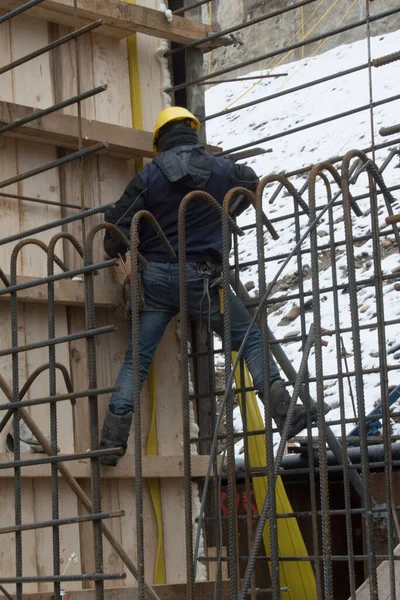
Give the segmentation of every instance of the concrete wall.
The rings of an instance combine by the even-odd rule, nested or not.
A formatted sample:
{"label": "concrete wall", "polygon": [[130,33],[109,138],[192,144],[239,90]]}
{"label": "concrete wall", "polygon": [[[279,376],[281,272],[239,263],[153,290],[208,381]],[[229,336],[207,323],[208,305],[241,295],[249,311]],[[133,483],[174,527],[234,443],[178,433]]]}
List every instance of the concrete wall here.
{"label": "concrete wall", "polygon": [[[242,44],[212,51],[211,60],[205,59],[205,67],[213,71],[251,59],[284,46],[293,37],[291,44],[301,41],[302,35],[307,34],[312,28],[309,38],[325,33],[333,29],[365,18],[367,1],[372,15],[399,7],[400,0],[357,0],[353,6],[352,0],[326,0],[320,0],[250,27],[234,34]],[[224,29],[253,19],[291,5],[296,4],[300,0],[213,0],[212,4],[214,29]],[[324,52],[339,45],[365,38],[368,30],[365,25],[334,36],[325,43],[319,52]],[[400,13],[371,24],[372,36],[400,28]],[[321,42],[317,42],[296,50],[287,58],[286,62],[313,55]],[[237,76],[267,67],[268,61],[262,61],[247,67],[239,68],[232,75]],[[280,60],[281,56],[273,59],[272,66]],[[302,32],[302,22],[304,22],[304,34]],[[317,24],[326,13],[325,17]]]}

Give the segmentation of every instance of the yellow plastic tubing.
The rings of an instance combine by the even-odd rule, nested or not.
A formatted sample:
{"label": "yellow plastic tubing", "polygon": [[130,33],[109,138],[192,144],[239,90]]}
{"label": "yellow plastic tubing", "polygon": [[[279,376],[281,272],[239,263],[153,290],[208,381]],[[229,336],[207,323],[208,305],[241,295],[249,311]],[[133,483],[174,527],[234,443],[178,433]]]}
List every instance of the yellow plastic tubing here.
{"label": "yellow plastic tubing", "polygon": [[[281,587],[288,587],[290,591],[281,593],[282,600],[316,600],[316,584],[314,574],[310,562],[280,562],[280,581]],[[288,556],[308,556],[307,550],[296,519],[292,518],[277,518],[279,555],[283,557]],[[261,435],[250,436],[248,442],[250,467],[266,467],[266,449],[265,436]],[[254,392],[246,392],[247,423],[248,431],[264,430],[264,422]],[[276,505],[278,513],[289,513],[293,511],[280,476],[276,481]],[[252,482],[257,508],[260,514],[267,492],[267,477],[255,477]],[[247,368],[245,366],[245,380],[243,386],[240,375],[240,368],[236,369],[235,378],[237,387],[253,387],[252,380]],[[267,556],[270,552],[270,542],[268,525],[267,524],[262,535]],[[243,416],[243,408],[240,394],[238,394],[240,409]],[[236,359],[236,353],[232,353],[232,361]]]}
{"label": "yellow plastic tubing", "polygon": [[[128,60],[129,68],[132,114],[132,124],[135,129],[143,129],[140,78],[136,34],[129,36],[127,41],[128,47]],[[158,541],[156,558],[154,572],[154,584],[166,584],[166,578],[163,529],[160,483],[160,479],[148,479],[147,481],[155,513],[158,533]],[[155,366],[153,361],[149,374],[149,385],[151,412],[151,420],[149,434],[146,451],[146,455],[154,456],[158,454],[158,448],[156,418],[156,393]],[[143,166],[143,159],[136,159],[136,171],[140,170]],[[136,0],[125,0],[129,3],[136,4]]]}

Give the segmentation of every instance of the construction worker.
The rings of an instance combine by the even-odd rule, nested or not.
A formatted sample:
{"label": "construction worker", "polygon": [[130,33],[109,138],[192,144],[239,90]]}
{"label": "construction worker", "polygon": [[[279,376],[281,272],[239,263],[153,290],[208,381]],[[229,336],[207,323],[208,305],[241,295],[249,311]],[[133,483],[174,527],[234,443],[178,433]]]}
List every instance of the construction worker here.
{"label": "construction worker", "polygon": [[[199,120],[185,108],[171,107],[162,111],[156,121],[153,140],[156,157],[134,177],[117,203],[105,213],[105,221],[117,225],[129,239],[132,219],[137,211],[144,209],[152,212],[178,256],[178,212],[181,201],[191,190],[204,190],[210,194],[222,205],[225,194],[234,187],[239,186],[255,191],[259,180],[255,172],[249,167],[210,155],[198,141]],[[179,272],[178,259],[171,260],[156,234],[146,220],[141,220],[139,250],[149,264],[142,272],[144,307],[140,314],[139,334],[140,358],[140,386],[145,382],[155,352],[169,322],[179,311]],[[190,203],[186,214],[187,298],[189,315],[208,318],[212,328],[218,335],[222,335],[222,321],[218,288],[210,285],[208,290],[210,298],[209,314],[201,307],[205,286],[221,275],[222,251],[221,224],[219,215],[204,201]],[[120,389],[112,395],[102,431],[100,448],[122,447],[126,450],[133,414],[133,367],[131,342],[116,382]],[[270,354],[271,410],[278,430],[282,431],[290,401],[290,397],[274,360]],[[244,356],[255,386],[259,393],[263,390],[262,338],[258,327],[253,327],[244,349]],[[250,316],[240,299],[231,291],[231,327],[232,349],[237,351],[250,324]],[[128,249],[118,236],[107,230],[104,240],[106,258],[124,256]],[[290,430],[291,438],[306,427],[306,412],[303,406],[297,404]],[[115,454],[101,459],[103,465],[116,466],[118,458]],[[248,207],[248,202],[243,200],[233,213],[236,217]]]}

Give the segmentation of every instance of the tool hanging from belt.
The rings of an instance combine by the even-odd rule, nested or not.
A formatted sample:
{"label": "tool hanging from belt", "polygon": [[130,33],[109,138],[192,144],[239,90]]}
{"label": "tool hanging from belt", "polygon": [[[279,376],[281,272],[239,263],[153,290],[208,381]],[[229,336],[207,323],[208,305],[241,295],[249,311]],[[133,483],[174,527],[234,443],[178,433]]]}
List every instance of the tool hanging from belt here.
{"label": "tool hanging from belt", "polygon": [[218,288],[221,303],[222,285],[223,280],[222,275],[221,266],[207,262],[203,263],[197,263],[197,271],[203,276],[204,283],[203,292],[200,302],[200,318],[203,319],[203,308],[204,302],[206,299],[208,304],[207,317],[207,322],[208,332],[211,332],[211,305],[210,288]]}

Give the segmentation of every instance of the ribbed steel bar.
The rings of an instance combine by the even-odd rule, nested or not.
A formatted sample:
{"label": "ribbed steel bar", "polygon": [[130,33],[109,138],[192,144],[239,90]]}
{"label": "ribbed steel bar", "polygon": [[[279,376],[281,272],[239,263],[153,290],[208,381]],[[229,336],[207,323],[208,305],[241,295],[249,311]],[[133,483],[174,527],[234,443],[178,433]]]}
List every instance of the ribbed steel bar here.
{"label": "ribbed steel bar", "polygon": [[[314,326],[312,325],[310,329],[306,344],[304,348],[298,375],[294,385],[294,389],[288,410],[279,445],[274,464],[274,473],[276,479],[280,469],[288,437],[290,425],[294,414],[295,407],[304,378],[310,351],[314,340]],[[260,513],[252,549],[249,555],[246,569],[242,584],[239,600],[246,600],[247,592],[255,566],[257,555],[261,542],[264,529],[266,525],[267,519],[271,519],[271,511],[273,508],[270,503],[271,497],[267,494],[264,501],[263,507]],[[267,558],[273,563],[275,562],[273,556]],[[278,559],[282,560],[283,556]]]}
{"label": "ribbed steel bar", "polygon": [[[317,41],[324,40],[328,38],[365,25],[367,19],[362,19],[358,21],[335,29],[291,45],[264,54],[223,69],[218,70],[211,74],[200,77],[172,87],[166,88],[167,93],[180,90],[200,83],[207,80],[212,80],[212,78],[232,72],[240,68],[248,66],[288,52],[312,44]],[[394,9],[382,12],[370,17],[371,22],[377,21],[394,15],[400,12],[400,7]]]}
{"label": "ribbed steel bar", "polygon": [[[340,311],[338,293],[338,282],[335,241],[335,228],[334,223],[333,206],[328,210],[330,246],[332,270],[332,285],[335,291],[333,295],[333,305],[335,329],[336,360],[338,377],[338,392],[339,398],[343,457],[342,461],[343,467],[343,486],[345,510],[346,538],[348,557],[348,567],[350,596],[351,600],[356,600],[356,588],[354,564],[354,552],[352,522],[351,514],[352,510],[351,505],[351,493],[349,471],[349,467],[347,457],[347,445],[345,420],[346,416],[345,409],[345,402],[343,372],[341,357],[342,357],[342,339],[340,333]],[[330,514],[332,517],[333,512],[330,508]],[[325,179],[325,186],[329,184]]]}
{"label": "ribbed steel bar", "polygon": [[0,16],[0,24],[1,24],[7,21],[37,5],[42,3],[45,0],[30,0],[24,4]]}
{"label": "ribbed steel bar", "polygon": [[73,222],[92,216],[96,214],[105,212],[108,209],[115,206],[111,203],[103,205],[83,211],[85,212],[78,213],[52,221],[31,229],[0,239],[0,246],[31,236],[35,236],[39,233],[55,228],[58,228]]}
{"label": "ribbed steel bar", "polygon": [[368,450],[366,436],[366,427],[365,404],[362,357],[359,324],[356,278],[354,259],[353,228],[349,206],[349,190],[348,175],[350,161],[354,158],[359,158],[359,154],[353,150],[346,154],[342,164],[342,172],[346,242],[346,252],[350,297],[350,309],[352,328],[353,348],[355,371],[356,394],[358,414],[360,421],[360,443],[363,469],[362,474],[362,495],[364,512],[365,538],[368,556],[368,577],[371,600],[378,600],[376,561],[374,547],[373,525],[371,507],[370,467],[368,461]]}
{"label": "ribbed steel bar", "polygon": [[[71,474],[65,464],[59,461],[58,468],[60,473],[68,485],[70,487],[84,507],[90,513],[94,513],[91,501],[76,480]],[[113,548],[135,578],[138,576],[137,568],[135,564],[107,526],[102,522],[102,532]],[[21,416],[29,429],[38,441],[45,453],[51,456],[51,446],[47,439],[24,407],[20,409]],[[0,388],[11,403],[13,398],[13,393],[3,376],[0,373]],[[155,600],[160,600],[160,598],[150,585],[146,583],[146,591],[149,597]],[[115,454],[115,449],[111,449],[111,453]]]}
{"label": "ribbed steel bar", "polygon": [[314,80],[305,83],[288,89],[282,90],[273,94],[256,99],[249,102],[208,115],[201,119],[201,122],[205,122],[216,118],[223,117],[229,114],[248,108],[288,95],[298,92],[335,79],[350,75],[368,68],[368,62],[348,69]]}
{"label": "ribbed steel bar", "polygon": [[100,27],[103,23],[100,19],[97,21],[89,24],[58,39],[45,46],[42,47],[26,55],[11,63],[0,68],[0,75],[1,75],[19,66],[28,62],[33,59],[46,53],[80,36],[90,32]]}
{"label": "ribbed steel bar", "polygon": [[[81,257],[83,258],[83,250],[80,244],[72,234],[65,232],[59,232],[53,236],[49,243],[47,259],[47,274],[50,278],[54,273],[54,259],[56,243],[60,240],[66,240],[70,242]],[[51,469],[52,518],[55,523],[59,520],[59,485],[57,464],[52,463]],[[48,340],[55,339],[55,298],[54,281],[49,281],[48,286]],[[57,408],[57,403],[52,402],[50,405],[50,441],[52,453],[56,455],[58,451]],[[55,577],[60,575],[60,532],[58,524],[54,524],[52,528],[53,540],[53,574]],[[49,357],[49,395],[54,396],[57,390],[56,383],[56,349],[55,345],[49,345],[48,351]],[[54,581],[54,600],[61,600],[61,586],[59,581]]]}
{"label": "ribbed steel bar", "polygon": [[[278,74],[274,74],[254,76],[244,77],[230,78],[232,79],[214,80],[211,85],[215,85],[223,83],[230,83],[246,81],[260,80],[264,79],[273,78],[277,78],[287,76],[287,73],[280,73]],[[198,85],[210,85],[210,82],[203,82]],[[204,121],[208,119],[206,118],[201,120]]]}
{"label": "ribbed steel bar", "polygon": [[93,458],[97,458],[115,453],[121,456],[122,452],[120,448],[115,448],[113,449],[107,449],[91,450],[83,453],[50,455],[44,458],[40,458],[17,460],[0,463],[0,470],[12,468],[30,467],[39,465],[58,464],[78,460],[89,460]]}
{"label": "ribbed steel bar", "polygon": [[98,335],[108,333],[115,331],[115,326],[111,325],[101,327],[62,336],[59,336],[54,338],[23,345],[20,346],[14,345],[10,348],[0,351],[0,357],[11,355],[16,356],[18,353],[45,347],[56,344],[60,344],[85,338],[92,339]]}
{"label": "ribbed steel bar", "polygon": [[[313,311],[315,338],[315,355],[316,391],[318,435],[319,442],[318,446],[320,469],[321,524],[325,599],[333,600],[334,596],[332,565],[330,558],[332,553],[332,548],[329,493],[329,484],[327,468],[325,415],[324,404],[323,371],[323,363],[321,338],[322,334],[321,321],[321,301],[319,279],[319,268],[317,232],[316,228],[311,232],[310,239],[312,284],[313,298]],[[323,171],[326,170],[331,174],[334,169],[331,165],[326,169],[326,165],[322,164],[312,169],[309,178],[309,197],[310,217],[313,221],[316,215],[316,198],[315,190],[317,176],[321,178],[325,185],[327,197],[327,202],[330,207],[333,203],[331,189],[328,179]],[[347,456],[343,455],[342,459],[346,462]]]}
{"label": "ribbed steel bar", "polygon": [[123,573],[119,573],[107,574],[99,572],[100,573],[92,573],[77,575],[67,575],[51,576],[47,575],[41,576],[0,577],[0,583],[7,584],[11,584],[15,583],[17,587],[22,586],[23,583],[56,582],[69,582],[92,581],[107,581],[125,579],[126,575]]}
{"label": "ribbed steel bar", "polygon": [[[92,97],[106,90],[108,86],[106,85],[102,85],[65,100],[55,104],[48,108],[39,110],[29,115],[18,120],[0,127],[0,135],[39,119],[45,116],[53,113]],[[57,205],[62,205],[59,203],[53,202]]]}
{"label": "ribbed steel bar", "polygon": [[[0,189],[27,179],[57,167],[62,166],[80,158],[90,155],[97,152],[102,149],[107,148],[108,144],[107,142],[100,142],[89,147],[72,153],[29,171],[13,177],[7,180],[0,182]],[[88,216],[89,211],[85,211],[85,216]],[[3,240],[2,239],[1,244],[8,243]]]}
{"label": "ribbed steel bar", "polygon": [[[23,555],[22,536],[21,532],[15,532],[15,573],[17,581],[16,585],[16,600],[23,600],[23,586],[21,581],[18,581],[23,575]],[[21,472],[20,467],[16,466],[14,470],[14,502],[15,526],[19,527],[22,523],[22,489]],[[11,293],[11,340],[13,349],[18,349],[19,343],[18,334],[19,328],[17,292]],[[13,414],[14,462],[18,462],[21,456],[20,435],[21,412],[18,408]],[[12,355],[12,402],[19,402],[19,353],[15,351]],[[12,251],[10,263],[10,281],[11,285],[16,284],[17,272],[17,262],[18,254],[21,246],[21,242]]]}
{"label": "ribbed steel bar", "polygon": [[248,202],[255,207],[257,212],[255,196],[250,191],[243,188],[234,188],[224,197],[222,213],[222,249],[223,293],[223,335],[225,383],[227,392],[226,413],[227,444],[228,492],[228,519],[229,570],[230,590],[231,598],[236,598],[238,594],[238,543],[236,527],[237,521],[236,494],[236,484],[233,417],[234,399],[232,383],[228,389],[228,383],[231,372],[231,358],[232,354],[231,345],[231,303],[229,279],[230,266],[229,262],[231,243],[231,235],[229,219],[230,210],[234,200],[241,196],[245,197]]}
{"label": "ribbed steel bar", "polygon": [[[244,22],[216,33],[213,33],[201,39],[191,42],[180,47],[166,52],[164,56],[171,56],[190,48],[196,47],[209,41],[221,38],[254,25],[279,16],[283,14],[312,3],[318,0],[305,0],[261,16],[254,19],[244,21]],[[203,0],[202,4],[212,0]],[[190,6],[185,9],[194,8],[194,6]],[[173,13],[178,15],[178,10]],[[184,9],[178,9],[183,12]]]}
{"label": "ribbed steel bar", "polygon": [[68,400],[74,400],[96,395],[96,396],[109,394],[119,390],[118,386],[108,386],[108,387],[92,389],[62,394],[58,394],[51,396],[44,397],[22,401],[13,404],[12,408],[9,408],[10,404],[0,404],[0,411],[9,409],[12,413],[17,408],[47,404]]}
{"label": "ribbed steel bar", "polygon": [[[265,436],[266,448],[267,476],[268,484],[266,497],[270,507],[270,515],[268,523],[270,541],[271,575],[272,599],[280,600],[280,586],[279,553],[276,513],[276,478],[274,464],[275,457],[274,452],[272,426],[270,369],[269,352],[269,331],[267,319],[267,312],[265,311],[259,323],[262,336],[262,350],[263,380],[264,384],[262,392],[264,404],[264,420],[266,428]],[[262,297],[267,292],[264,262],[264,238],[262,218],[262,205],[264,190],[269,183],[276,180],[274,174],[263,178],[258,185],[255,199],[256,221],[257,254],[258,260],[258,282],[259,292]],[[279,177],[281,185],[290,187],[295,201],[299,202],[303,209],[308,213],[308,208],[293,186]],[[254,554],[257,543],[257,535],[256,533],[250,555]],[[225,275],[229,283],[229,274]],[[251,568],[250,560],[247,568]],[[242,589],[247,585],[244,581]]]}
{"label": "ribbed steel bar", "polygon": [[[180,205],[178,219],[179,253],[180,320],[182,392],[183,443],[184,469],[185,515],[186,574],[187,578],[187,600],[195,600],[195,577],[198,554],[198,542],[200,541],[201,529],[200,522],[198,526],[196,545],[197,552],[193,552],[193,536],[191,462],[190,439],[190,415],[189,392],[188,327],[187,283],[186,264],[186,211],[189,204],[194,200],[206,202],[221,214],[221,207],[215,199],[205,192],[193,191],[185,196]],[[208,494],[203,490],[203,498]],[[201,511],[205,511],[203,505]],[[232,572],[232,577],[236,576]]]}
{"label": "ribbed steel bar", "polygon": [[[389,402],[388,368],[388,362],[386,342],[385,313],[384,309],[381,249],[378,236],[379,226],[378,203],[376,192],[376,182],[373,175],[374,169],[370,169],[370,160],[364,155],[359,157],[366,165],[368,173],[371,215],[371,234],[373,250],[373,259],[375,279],[375,298],[377,322],[377,330],[379,361],[379,372],[383,428],[384,452],[385,467],[384,471],[385,483],[385,500],[389,565],[389,578],[390,600],[396,600],[396,581],[394,557],[394,522],[396,526],[396,536],[400,536],[398,517],[396,511],[391,508],[396,505],[394,492],[393,471],[393,462],[391,442],[391,422]],[[398,236],[397,227],[393,226]],[[397,244],[400,252],[400,243]]]}
{"label": "ribbed steel bar", "polygon": [[[0,196],[8,199],[19,200],[36,203],[40,204],[65,208],[77,209],[81,210],[81,206],[69,203],[62,203],[39,198],[32,198],[32,197],[15,194],[11,194],[0,192]],[[87,210],[87,207],[84,208]]]}
{"label": "ribbed steel bar", "polygon": [[[135,448],[135,481],[136,503],[136,536],[138,571],[138,600],[145,600],[146,593],[145,584],[144,535],[143,490],[142,449],[142,429],[140,393],[141,389],[140,380],[140,349],[139,345],[140,333],[140,288],[138,282],[141,277],[138,252],[140,223],[142,219],[146,219],[163,244],[170,258],[175,258],[175,253],[155,218],[149,211],[142,210],[136,213],[131,224],[131,288],[130,286],[132,308],[131,327],[132,344],[133,386],[132,390],[134,414]],[[188,485],[191,486],[191,480]]]}
{"label": "ribbed steel bar", "polygon": [[[275,134],[263,137],[251,142],[246,143],[226,150],[215,153],[215,156],[222,156],[243,150],[259,144],[266,143],[276,139],[280,139],[289,135],[295,134],[328,123],[371,109],[371,105],[369,104],[352,109],[309,123],[283,131],[279,132]],[[374,108],[393,102],[400,100],[400,94],[398,94],[372,103],[372,108]]]}
{"label": "ribbed steel bar", "polygon": [[[0,289],[0,296],[5,295],[46,284],[50,282],[53,282],[65,279],[71,279],[78,275],[97,271],[100,269],[116,265],[117,263],[116,259],[111,259],[103,262],[84,266],[80,268],[72,270],[65,270],[64,272],[22,283]],[[31,244],[39,240],[28,240]]]}
{"label": "ribbed steel bar", "polygon": [[100,519],[119,518],[125,516],[125,512],[122,509],[117,511],[112,511],[83,515],[40,522],[26,523],[18,527],[12,526],[0,528],[0,535],[3,534],[15,533],[17,531],[27,531],[51,527],[56,525],[58,526],[83,523]]}

